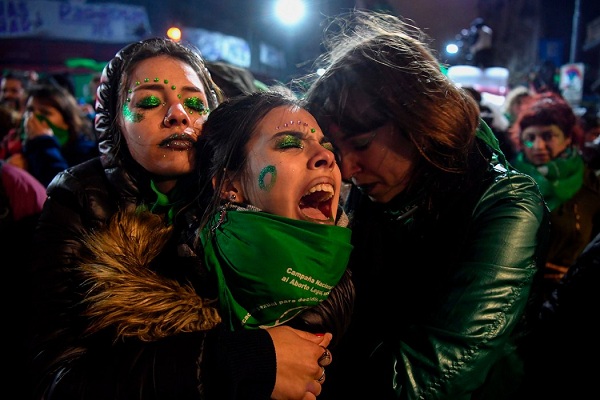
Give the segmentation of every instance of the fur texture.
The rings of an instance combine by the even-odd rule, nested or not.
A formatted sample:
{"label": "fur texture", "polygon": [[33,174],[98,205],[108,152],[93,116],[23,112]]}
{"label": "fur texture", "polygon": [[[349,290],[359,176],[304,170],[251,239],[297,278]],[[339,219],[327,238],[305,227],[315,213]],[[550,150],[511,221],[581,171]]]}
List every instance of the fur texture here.
{"label": "fur texture", "polygon": [[90,252],[79,265],[85,277],[87,316],[91,321],[86,333],[91,334],[110,327],[116,331],[116,340],[131,337],[150,342],[179,333],[209,330],[215,327],[221,320],[216,307],[216,300],[204,300],[195,291],[191,284],[185,284],[163,276],[149,268],[171,236],[173,228],[166,226],[161,217],[147,212],[120,212],[115,215],[106,229],[87,236],[83,242]]}

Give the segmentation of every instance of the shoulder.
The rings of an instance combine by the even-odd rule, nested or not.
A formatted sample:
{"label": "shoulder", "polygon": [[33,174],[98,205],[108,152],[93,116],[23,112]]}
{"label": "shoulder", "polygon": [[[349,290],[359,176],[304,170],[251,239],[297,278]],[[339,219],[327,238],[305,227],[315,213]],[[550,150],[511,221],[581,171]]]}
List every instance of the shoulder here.
{"label": "shoulder", "polygon": [[95,158],[69,168],[56,175],[48,186],[47,192],[49,197],[48,201],[52,206],[61,205],[61,209],[68,208],[73,210],[77,209],[84,214],[90,213],[105,220],[117,207],[117,200],[113,198],[114,189],[111,187],[99,158]]}
{"label": "shoulder", "polygon": [[53,193],[59,190],[78,191],[99,187],[105,187],[107,183],[102,165],[99,158],[95,158],[69,168],[57,174],[48,187],[49,193]]}
{"label": "shoulder", "polygon": [[533,219],[541,220],[547,217],[547,209],[542,195],[539,190],[537,184],[532,177],[515,170],[509,165],[509,170],[501,164],[494,164],[490,172],[492,178],[483,194],[479,200],[476,211],[481,211],[494,209],[500,212],[506,212],[510,211],[511,215],[519,215],[522,217],[528,216]]}

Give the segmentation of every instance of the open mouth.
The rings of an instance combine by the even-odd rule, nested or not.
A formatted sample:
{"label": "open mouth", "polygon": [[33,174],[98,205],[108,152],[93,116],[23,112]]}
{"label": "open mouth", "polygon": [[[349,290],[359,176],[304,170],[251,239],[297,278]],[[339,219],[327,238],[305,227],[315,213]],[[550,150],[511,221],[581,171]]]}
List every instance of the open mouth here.
{"label": "open mouth", "polygon": [[335,192],[333,186],[330,184],[317,184],[309,190],[301,199],[299,207],[303,215],[309,220],[317,222],[334,222],[334,214],[332,210],[332,200]]}

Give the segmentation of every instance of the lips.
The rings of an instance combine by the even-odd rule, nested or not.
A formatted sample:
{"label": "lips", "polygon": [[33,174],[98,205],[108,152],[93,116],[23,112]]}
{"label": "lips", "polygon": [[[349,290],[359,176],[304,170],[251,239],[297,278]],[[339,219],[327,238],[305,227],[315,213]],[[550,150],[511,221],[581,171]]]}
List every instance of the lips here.
{"label": "lips", "polygon": [[170,136],[164,140],[159,144],[159,147],[171,149],[177,151],[186,151],[192,149],[195,142],[193,139],[193,137],[187,134],[176,134]]}
{"label": "lips", "polygon": [[326,183],[320,183],[310,188],[302,197],[300,201],[299,207],[303,215],[309,220],[316,222],[334,222],[334,214],[332,208],[332,202],[335,192],[333,185]]}

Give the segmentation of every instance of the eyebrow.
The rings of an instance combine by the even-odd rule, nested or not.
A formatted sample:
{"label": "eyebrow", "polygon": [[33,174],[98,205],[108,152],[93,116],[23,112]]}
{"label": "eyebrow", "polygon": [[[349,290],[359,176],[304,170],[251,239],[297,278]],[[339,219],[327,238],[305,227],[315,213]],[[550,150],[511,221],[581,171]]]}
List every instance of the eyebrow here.
{"label": "eyebrow", "polygon": [[133,88],[133,92],[140,90],[154,90],[159,91],[174,90],[178,90],[187,92],[204,93],[201,89],[195,86],[187,85],[188,86],[176,87],[176,89],[171,89],[171,85],[160,83],[144,83]]}

